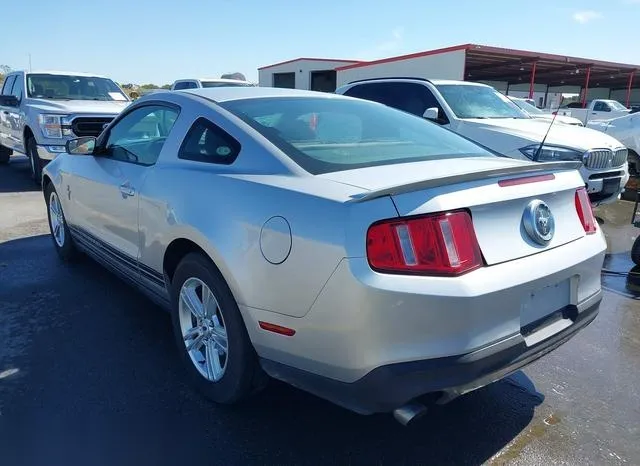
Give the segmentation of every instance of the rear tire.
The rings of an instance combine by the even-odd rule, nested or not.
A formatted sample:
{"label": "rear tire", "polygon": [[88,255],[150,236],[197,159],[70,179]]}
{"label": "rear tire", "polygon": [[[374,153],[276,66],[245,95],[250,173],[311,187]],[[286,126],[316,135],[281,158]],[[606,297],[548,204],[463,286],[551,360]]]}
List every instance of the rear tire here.
{"label": "rear tire", "polygon": [[631,258],[634,264],[636,265],[640,265],[640,236],[638,236],[635,240],[632,246],[631,253]]}
{"label": "rear tire", "polygon": [[0,164],[5,164],[9,162],[11,154],[12,154],[12,150],[7,148],[3,146],[0,146]]}
{"label": "rear tire", "polygon": [[218,270],[208,258],[198,253],[189,253],[180,262],[175,272],[172,282],[172,326],[180,360],[193,386],[212,401],[221,404],[234,404],[246,398],[256,389],[257,381],[263,380],[256,353],[252,345],[237,304],[227,284]]}
{"label": "rear tire", "polygon": [[34,183],[40,186],[42,183],[42,168],[43,164],[38,154],[37,145],[35,140],[32,136],[27,141],[27,151],[29,156],[31,169],[31,175]]}
{"label": "rear tire", "polygon": [[51,235],[56,251],[61,259],[66,262],[70,262],[77,257],[78,251],[74,243],[63,212],[61,203],[52,182],[45,187],[45,196],[47,207],[48,218]]}

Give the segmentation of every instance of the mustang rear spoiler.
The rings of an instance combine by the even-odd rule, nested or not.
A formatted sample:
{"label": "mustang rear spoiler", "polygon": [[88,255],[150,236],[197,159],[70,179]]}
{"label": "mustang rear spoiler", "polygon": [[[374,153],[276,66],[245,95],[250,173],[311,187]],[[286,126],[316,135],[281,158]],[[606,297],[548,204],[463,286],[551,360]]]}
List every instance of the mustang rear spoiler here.
{"label": "mustang rear spoiler", "polygon": [[582,166],[582,162],[564,161],[562,162],[550,162],[493,169],[482,170],[430,179],[422,180],[406,184],[391,186],[371,191],[353,196],[349,202],[353,203],[366,201],[386,196],[398,195],[404,193],[433,188],[454,184],[481,180],[498,177],[520,175],[554,171],[577,170]]}

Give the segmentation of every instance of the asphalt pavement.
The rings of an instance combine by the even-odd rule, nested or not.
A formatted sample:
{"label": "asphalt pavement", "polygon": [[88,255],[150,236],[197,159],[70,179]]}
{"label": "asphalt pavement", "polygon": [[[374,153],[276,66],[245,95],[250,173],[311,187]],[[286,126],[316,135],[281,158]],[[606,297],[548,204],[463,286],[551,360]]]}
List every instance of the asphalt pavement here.
{"label": "asphalt pavement", "polygon": [[597,211],[610,244],[603,277],[605,297],[597,320],[561,348],[516,374],[431,411],[410,428],[401,427],[390,415],[360,416],[281,383],[272,382],[265,391],[240,407],[219,407],[203,399],[186,384],[174,349],[168,315],[88,258],[70,267],[59,262],[49,237],[43,195],[29,179],[27,160],[16,156],[9,166],[0,166],[0,466],[111,465],[204,465],[459,464],[640,464],[640,281],[626,275],[633,267],[628,254],[637,232],[629,223],[632,204],[624,201]]}

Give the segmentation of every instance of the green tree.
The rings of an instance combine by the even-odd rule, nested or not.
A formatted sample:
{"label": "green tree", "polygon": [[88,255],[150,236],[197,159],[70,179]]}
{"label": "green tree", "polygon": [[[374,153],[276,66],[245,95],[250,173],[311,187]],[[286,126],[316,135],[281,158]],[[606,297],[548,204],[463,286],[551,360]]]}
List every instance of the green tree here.
{"label": "green tree", "polygon": [[4,81],[5,75],[12,71],[11,67],[10,67],[7,65],[0,65],[0,86]]}
{"label": "green tree", "polygon": [[153,84],[144,84],[140,86],[140,88],[145,89],[157,89],[158,87],[157,85]]}

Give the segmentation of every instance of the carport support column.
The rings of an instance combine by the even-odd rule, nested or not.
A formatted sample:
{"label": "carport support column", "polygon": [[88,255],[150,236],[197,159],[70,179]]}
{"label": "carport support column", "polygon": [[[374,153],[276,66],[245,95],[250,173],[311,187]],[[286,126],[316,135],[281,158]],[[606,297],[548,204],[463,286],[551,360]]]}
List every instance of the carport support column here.
{"label": "carport support column", "polygon": [[631,94],[631,91],[635,74],[635,70],[634,70],[630,72],[627,89],[625,105],[627,107],[629,107]]}
{"label": "carport support column", "polygon": [[585,82],[584,93],[582,99],[582,108],[586,107],[587,96],[589,88],[590,77],[591,71],[591,66],[587,66],[587,72]]}
{"label": "carport support column", "polygon": [[536,69],[537,65],[537,61],[534,61],[532,67],[530,83],[529,95],[529,99],[532,99],[534,95],[535,83]]}

